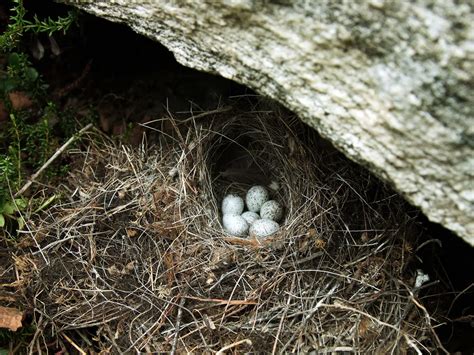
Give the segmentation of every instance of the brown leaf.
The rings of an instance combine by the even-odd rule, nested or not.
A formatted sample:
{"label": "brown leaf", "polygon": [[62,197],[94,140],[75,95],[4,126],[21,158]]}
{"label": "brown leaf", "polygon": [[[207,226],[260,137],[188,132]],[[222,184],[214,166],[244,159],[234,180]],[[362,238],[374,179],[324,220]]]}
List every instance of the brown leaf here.
{"label": "brown leaf", "polygon": [[34,104],[33,103],[31,99],[26,93],[18,91],[13,91],[8,94],[13,109],[18,110],[26,109],[32,106]]}
{"label": "brown leaf", "polygon": [[23,312],[15,308],[4,307],[0,307],[0,328],[4,328],[8,329],[12,331],[16,331],[22,326]]}
{"label": "brown leaf", "polygon": [[138,233],[139,232],[135,229],[127,228],[126,230],[127,236],[131,238],[135,237]]}

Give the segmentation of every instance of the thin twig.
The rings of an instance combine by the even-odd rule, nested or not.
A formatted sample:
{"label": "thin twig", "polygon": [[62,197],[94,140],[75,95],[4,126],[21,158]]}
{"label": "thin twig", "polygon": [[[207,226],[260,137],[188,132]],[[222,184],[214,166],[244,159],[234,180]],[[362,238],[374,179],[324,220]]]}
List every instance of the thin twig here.
{"label": "thin twig", "polygon": [[70,338],[65,334],[60,334],[82,355],[87,355],[87,353],[81,348]]}
{"label": "thin twig", "polygon": [[257,301],[247,300],[237,300],[221,299],[217,299],[203,298],[191,296],[183,296],[184,298],[198,301],[205,302],[217,303],[223,305],[255,305],[259,303]]}
{"label": "thin twig", "polygon": [[59,155],[75,140],[81,135],[92,127],[92,122],[80,130],[77,134],[73,136],[66,142],[49,158],[47,162],[44,163],[38,171],[31,176],[25,184],[15,195],[16,197],[24,193],[38,177]]}
{"label": "thin twig", "polygon": [[172,346],[171,355],[175,355],[177,347],[177,345],[179,337],[179,333],[181,324],[182,312],[186,300],[183,296],[180,301],[178,309],[177,318],[175,328],[175,333]]}

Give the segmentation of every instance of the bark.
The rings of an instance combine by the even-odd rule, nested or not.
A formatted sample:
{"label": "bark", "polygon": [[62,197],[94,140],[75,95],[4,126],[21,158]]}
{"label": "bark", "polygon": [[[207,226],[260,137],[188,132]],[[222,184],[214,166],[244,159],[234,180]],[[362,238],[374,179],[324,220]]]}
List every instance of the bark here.
{"label": "bark", "polygon": [[276,100],[295,112],[348,156],[390,183],[412,203],[420,208],[433,221],[441,223],[474,246],[474,101],[472,92],[474,67],[474,15],[469,1],[423,0],[415,1],[393,0],[336,1],[282,0],[265,1],[251,0],[196,0],[90,2],[67,0],[65,2],[112,21],[125,23],[137,32],[160,42],[172,51],[178,61],[184,65],[232,79]]}

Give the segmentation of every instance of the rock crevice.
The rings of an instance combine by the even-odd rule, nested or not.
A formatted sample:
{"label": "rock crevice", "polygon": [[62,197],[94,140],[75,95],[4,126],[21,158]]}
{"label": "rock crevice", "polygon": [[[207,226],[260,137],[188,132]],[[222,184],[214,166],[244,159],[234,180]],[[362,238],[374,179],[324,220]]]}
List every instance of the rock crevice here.
{"label": "rock crevice", "polygon": [[125,23],[139,33],[160,42],[172,51],[181,64],[200,70],[215,73],[243,84],[278,101],[293,111],[353,160],[365,166],[391,184],[433,221],[441,223],[474,246],[474,101],[472,91],[474,84],[474,14],[468,2],[448,0],[391,1],[377,0],[335,2],[328,0],[314,3],[303,0],[285,1],[226,0],[221,2],[203,0],[90,2],[62,1],[109,20]]}

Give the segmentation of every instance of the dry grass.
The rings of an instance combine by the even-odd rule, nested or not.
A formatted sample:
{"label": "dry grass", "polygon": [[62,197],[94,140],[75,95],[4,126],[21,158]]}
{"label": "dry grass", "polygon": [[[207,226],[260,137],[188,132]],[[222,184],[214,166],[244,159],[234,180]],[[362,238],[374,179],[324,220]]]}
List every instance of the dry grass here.
{"label": "dry grass", "polygon": [[[42,247],[29,256],[37,268],[28,288],[33,296],[38,331],[31,347],[38,347],[45,330],[78,348],[124,352],[212,352],[221,351],[307,352],[330,353],[338,350],[359,353],[378,353],[429,352],[440,347],[426,311],[418,301],[414,281],[416,262],[413,251],[416,247],[418,232],[404,212],[406,207],[400,198],[371,176],[340,156],[295,119],[267,112],[244,112],[226,111],[184,121],[169,118],[148,124],[161,132],[156,144],[135,149],[92,137],[88,149],[72,152],[83,162],[73,172],[67,185],[60,187],[66,201],[36,219],[27,238],[36,238]],[[278,235],[263,241],[227,237],[220,226],[219,204],[224,193],[230,191],[241,193],[254,183],[280,185],[272,194],[285,205],[285,220]]]}

